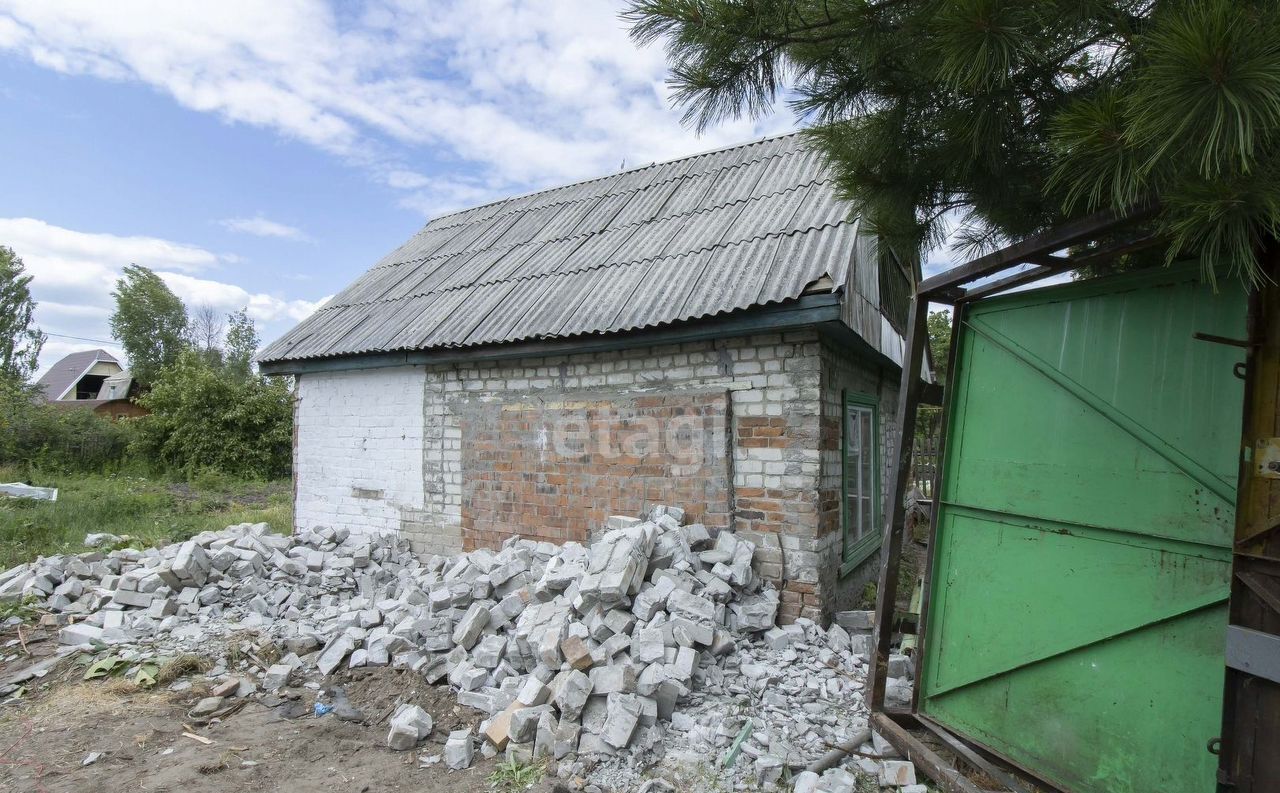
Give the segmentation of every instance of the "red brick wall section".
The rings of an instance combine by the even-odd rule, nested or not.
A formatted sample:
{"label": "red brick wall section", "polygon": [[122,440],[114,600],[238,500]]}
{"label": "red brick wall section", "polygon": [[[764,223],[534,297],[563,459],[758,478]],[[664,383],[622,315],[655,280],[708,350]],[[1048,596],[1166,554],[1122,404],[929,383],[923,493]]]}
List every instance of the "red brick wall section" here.
{"label": "red brick wall section", "polygon": [[730,523],[730,460],[725,429],[729,416],[729,398],[725,391],[547,397],[537,400],[475,401],[458,413],[462,440],[462,494],[461,523],[464,548],[495,547],[512,534],[549,542],[587,541],[610,514],[640,515],[659,502],[686,507],[686,520],[723,528]]}

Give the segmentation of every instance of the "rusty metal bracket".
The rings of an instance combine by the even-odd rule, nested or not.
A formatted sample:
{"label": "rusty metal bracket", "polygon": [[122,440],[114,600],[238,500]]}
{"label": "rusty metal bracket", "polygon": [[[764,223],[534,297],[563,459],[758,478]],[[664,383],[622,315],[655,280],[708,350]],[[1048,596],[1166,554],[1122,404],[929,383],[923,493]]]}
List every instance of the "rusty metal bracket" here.
{"label": "rusty metal bracket", "polygon": [[1260,347],[1260,344],[1246,340],[1237,339],[1199,332],[1194,332],[1191,336],[1195,339],[1208,342],[1248,349]]}
{"label": "rusty metal bracket", "polygon": [[1256,467],[1256,472],[1259,477],[1266,479],[1280,479],[1280,438],[1274,437],[1270,438],[1261,438],[1257,440],[1254,456]]}

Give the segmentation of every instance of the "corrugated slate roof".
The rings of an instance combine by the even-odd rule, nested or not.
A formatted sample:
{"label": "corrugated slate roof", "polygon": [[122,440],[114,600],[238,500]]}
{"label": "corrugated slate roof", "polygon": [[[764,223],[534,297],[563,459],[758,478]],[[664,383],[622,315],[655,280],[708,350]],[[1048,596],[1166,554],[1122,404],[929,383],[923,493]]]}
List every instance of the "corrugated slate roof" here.
{"label": "corrugated slate roof", "polygon": [[709,316],[800,297],[806,286],[824,275],[843,285],[855,250],[857,224],[848,204],[838,199],[820,154],[807,149],[798,135],[791,134],[534,193],[438,217],[260,354],[264,362],[383,352],[457,347],[632,330]]}

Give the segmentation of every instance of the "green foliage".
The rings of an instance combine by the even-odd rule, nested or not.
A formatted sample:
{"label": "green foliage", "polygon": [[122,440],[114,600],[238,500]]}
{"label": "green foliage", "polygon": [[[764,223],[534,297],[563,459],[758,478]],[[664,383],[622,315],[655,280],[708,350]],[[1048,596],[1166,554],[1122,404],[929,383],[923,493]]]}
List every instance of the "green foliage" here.
{"label": "green foliage", "polygon": [[248,317],[245,309],[241,309],[229,315],[224,354],[224,364],[232,376],[245,379],[252,376],[252,362],[260,341],[256,328],[252,320]]}
{"label": "green foliage", "polygon": [[1207,269],[1219,264],[1249,280],[1260,277],[1254,251],[1280,231],[1280,0],[641,0],[631,0],[624,14],[637,41],[665,43],[676,102],[686,107],[686,119],[702,128],[728,118],[761,115],[786,91],[790,106],[813,125],[807,133],[833,164],[837,187],[899,251],[939,244],[952,218],[960,216],[959,241],[972,253],[1047,228],[1090,210],[1128,207],[1155,198],[1161,207],[1155,228],[1170,240],[1167,256],[1198,255]]}
{"label": "green foliage", "polygon": [[131,265],[125,267],[113,293],[117,306],[110,319],[112,334],[125,350],[134,378],[145,385],[151,384],[163,367],[173,364],[187,345],[186,336],[188,321],[184,304],[156,274],[146,267]]}
{"label": "green foliage", "polygon": [[89,410],[61,408],[38,404],[28,415],[28,419],[15,433],[16,456],[7,462],[20,462],[31,468],[63,471],[96,472],[117,469],[123,464],[127,449],[135,437],[133,420],[114,421]]}
{"label": "green foliage", "polygon": [[937,382],[944,385],[947,383],[952,324],[952,317],[950,311],[930,311],[927,320],[927,327],[930,350]]}
{"label": "green foliage", "polygon": [[0,467],[0,481],[26,480],[32,484],[59,488],[58,502],[0,498],[0,570],[44,555],[85,552],[82,541],[88,533],[106,531],[131,538],[128,546],[140,548],[179,542],[205,530],[218,530],[242,522],[268,522],[274,531],[288,533],[292,527],[292,490],[289,482],[255,483],[227,477],[200,477],[197,483],[178,482],[132,474],[49,473],[45,471]]}
{"label": "green foliage", "polygon": [[20,600],[14,600],[0,601],[0,623],[15,617],[24,623],[34,622],[38,619],[42,602],[41,598],[35,595],[28,595]]}
{"label": "green foliage", "polygon": [[69,472],[98,472],[117,469],[123,464],[127,449],[134,438],[134,425],[128,420],[114,421],[85,409],[58,407],[39,399],[34,387],[22,385],[9,380],[0,380],[0,463],[20,466],[25,471],[45,469]]}
{"label": "green foliage", "polygon": [[515,793],[526,790],[541,781],[547,771],[544,763],[521,763],[512,758],[498,765],[489,777],[491,789],[505,793]]}
{"label": "green foliage", "polygon": [[28,288],[33,277],[25,274],[24,263],[11,248],[0,245],[0,379],[25,384],[36,369],[39,355],[47,337],[32,324],[35,303]]}
{"label": "green foliage", "polygon": [[140,456],[191,477],[207,469],[239,477],[266,479],[289,474],[292,456],[292,397],[287,382],[254,376],[244,377],[234,376],[226,369],[213,366],[193,350],[182,353],[175,364],[162,370],[148,393],[138,400],[152,414],[138,420],[140,435],[132,450]]}

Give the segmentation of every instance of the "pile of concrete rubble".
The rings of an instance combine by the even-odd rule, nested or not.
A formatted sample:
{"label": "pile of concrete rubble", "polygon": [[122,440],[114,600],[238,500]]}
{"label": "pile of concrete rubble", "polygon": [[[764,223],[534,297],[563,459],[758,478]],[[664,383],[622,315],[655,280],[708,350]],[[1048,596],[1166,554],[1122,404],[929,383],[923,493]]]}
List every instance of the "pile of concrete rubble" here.
{"label": "pile of concrete rubble", "polygon": [[[290,537],[271,534],[265,524],[237,525],[158,550],[127,549],[43,558],[0,574],[0,601],[35,596],[64,622],[59,639],[65,644],[148,648],[134,657],[198,650],[212,638],[251,628],[288,650],[279,662],[257,670],[264,689],[276,690],[313,669],[327,676],[340,668],[391,665],[418,670],[429,683],[449,683],[460,702],[489,714],[477,730],[450,733],[443,758],[451,769],[470,766],[476,749],[525,761],[554,758],[560,776],[618,790],[641,778],[646,768],[684,753],[705,764],[714,755],[720,774],[743,784],[777,785],[867,724],[861,696],[868,622],[824,629],[808,620],[777,628],[778,593],[761,582],[752,569],[753,544],[729,531],[710,532],[700,524],[682,525],[682,509],[658,506],[644,520],[616,516],[590,547],[571,542],[561,546],[512,538],[500,549],[418,559],[395,537],[322,529]],[[430,714],[406,704],[392,714],[387,742],[392,749],[411,750],[433,730]],[[834,768],[821,778],[801,774],[796,789],[833,792],[853,789],[849,772]],[[909,696],[905,659],[897,658],[892,695]],[[881,774],[891,761],[862,761],[862,771]],[[907,790],[915,778],[896,771],[891,783]],[[877,743],[864,748],[891,758],[891,750]]]}

